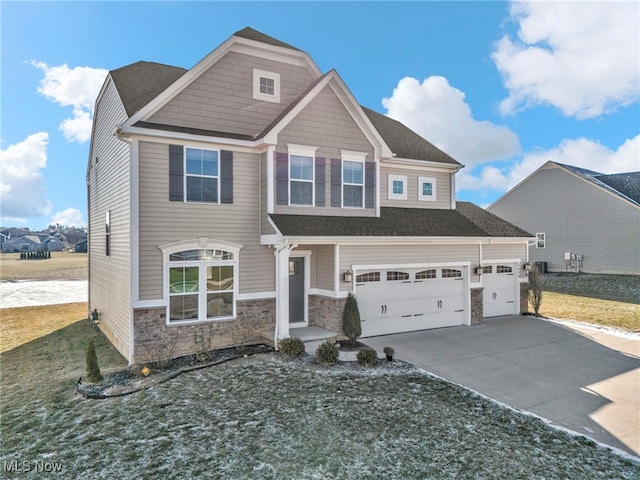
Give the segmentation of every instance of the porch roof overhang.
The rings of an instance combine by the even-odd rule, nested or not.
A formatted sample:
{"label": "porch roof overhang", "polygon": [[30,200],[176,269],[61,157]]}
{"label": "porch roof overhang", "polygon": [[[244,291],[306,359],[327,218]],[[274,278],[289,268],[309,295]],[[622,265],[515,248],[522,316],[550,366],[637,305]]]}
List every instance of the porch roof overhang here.
{"label": "porch roof overhang", "polygon": [[273,237],[287,238],[291,242],[300,242],[312,240],[316,243],[331,243],[366,242],[421,243],[444,242],[448,243],[493,242],[507,243],[532,240],[532,235],[505,221],[471,204],[464,204],[457,210],[439,209],[403,208],[381,207],[379,217],[327,216],[284,214],[273,214],[269,215],[272,224],[279,233]]}

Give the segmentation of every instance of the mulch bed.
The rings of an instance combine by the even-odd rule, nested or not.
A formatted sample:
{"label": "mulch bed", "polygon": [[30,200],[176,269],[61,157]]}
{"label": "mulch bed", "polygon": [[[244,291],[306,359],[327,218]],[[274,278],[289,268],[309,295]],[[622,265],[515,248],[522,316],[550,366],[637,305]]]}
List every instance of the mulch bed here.
{"label": "mulch bed", "polygon": [[147,376],[142,373],[143,365],[132,365],[124,369],[105,374],[102,383],[87,383],[80,378],[77,383],[76,390],[87,399],[101,399],[124,396],[161,384],[184,373],[216,365],[240,358],[261,353],[274,352],[273,348],[263,344],[247,346],[243,349],[233,348],[214,350],[200,356],[195,354],[174,358],[164,365],[160,366],[152,364],[147,366],[148,370]]}

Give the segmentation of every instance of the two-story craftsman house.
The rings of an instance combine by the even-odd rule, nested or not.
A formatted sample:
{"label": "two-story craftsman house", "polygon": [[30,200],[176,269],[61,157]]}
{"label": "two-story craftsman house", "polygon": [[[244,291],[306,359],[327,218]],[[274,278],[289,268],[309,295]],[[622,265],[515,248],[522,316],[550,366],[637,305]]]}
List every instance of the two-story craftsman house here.
{"label": "two-story craftsman house", "polygon": [[130,362],[148,360],[173,337],[176,355],[193,352],[196,337],[207,336],[212,347],[236,344],[240,334],[257,340],[267,331],[273,340],[296,335],[296,329],[312,326],[339,333],[343,306],[349,291],[358,298],[364,336],[474,323],[486,316],[516,314],[527,308],[525,264],[531,235],[469,203],[456,202],[454,177],[462,165],[398,122],[359,105],[335,69],[323,74],[307,53],[247,27],[233,35],[190,70],[142,61],[110,72],[97,99],[87,177],[90,223],[89,246],[89,309],[100,312],[100,327]]}

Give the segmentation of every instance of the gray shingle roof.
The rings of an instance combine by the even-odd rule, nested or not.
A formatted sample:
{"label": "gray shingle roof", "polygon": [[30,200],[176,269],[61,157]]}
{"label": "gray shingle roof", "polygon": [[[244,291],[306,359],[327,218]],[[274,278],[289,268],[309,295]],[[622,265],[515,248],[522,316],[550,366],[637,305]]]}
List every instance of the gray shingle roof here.
{"label": "gray shingle roof", "polygon": [[140,61],[114,70],[113,69],[110,73],[125,108],[127,115],[132,116],[188,71],[182,68],[152,62]]}
{"label": "gray shingle roof", "polygon": [[600,187],[619,197],[626,199],[640,206],[640,172],[635,172],[615,174],[605,174],[569,165],[553,162],[561,167],[580,176],[591,183]]}
{"label": "gray shingle roof", "polygon": [[455,165],[461,165],[460,163],[413,131],[400,122],[365,107],[361,107],[376,129],[381,135],[393,153],[400,158],[424,160]]}
{"label": "gray shingle roof", "polygon": [[[140,61],[110,72],[128,115],[132,116],[187,72],[187,69],[152,62]],[[444,152],[401,123],[365,107],[362,107],[364,112],[392,151],[399,158],[422,160],[455,165],[462,165]],[[212,131],[143,122],[138,122],[137,126],[148,128],[210,136],[248,140],[254,140],[261,137],[293,108],[301,100],[302,96],[292,102],[265,130],[255,137],[224,132]],[[300,51],[294,47],[248,27],[233,34],[237,36]],[[309,92],[326,74],[310,85],[305,94]]]}
{"label": "gray shingle roof", "polygon": [[276,46],[292,49],[297,51],[301,51],[301,50],[286,43],[269,36],[251,28],[252,27],[246,27],[241,30],[234,33],[234,36],[236,36],[252,40],[271,45]]}
{"label": "gray shingle roof", "polygon": [[483,210],[474,205],[460,202],[464,208],[456,210],[436,209],[401,208],[381,207],[379,217],[355,217],[273,214],[269,216],[284,236],[383,237],[532,237],[528,233],[491,214],[485,215],[475,210]]}

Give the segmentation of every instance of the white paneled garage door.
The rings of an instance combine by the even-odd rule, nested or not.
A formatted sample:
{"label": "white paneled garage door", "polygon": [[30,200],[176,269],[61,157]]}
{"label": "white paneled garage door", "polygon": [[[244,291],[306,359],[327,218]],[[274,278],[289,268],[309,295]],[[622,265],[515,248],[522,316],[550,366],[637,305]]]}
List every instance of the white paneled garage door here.
{"label": "white paneled garage door", "polygon": [[362,337],[379,335],[467,324],[466,303],[467,295],[466,267],[428,268],[370,269],[356,272],[356,287],[355,292],[362,321]]}
{"label": "white paneled garage door", "polygon": [[496,264],[483,267],[482,284],[484,288],[483,295],[483,317],[489,317],[517,314],[516,294],[519,296],[517,278],[514,272],[518,269],[513,265]]}

